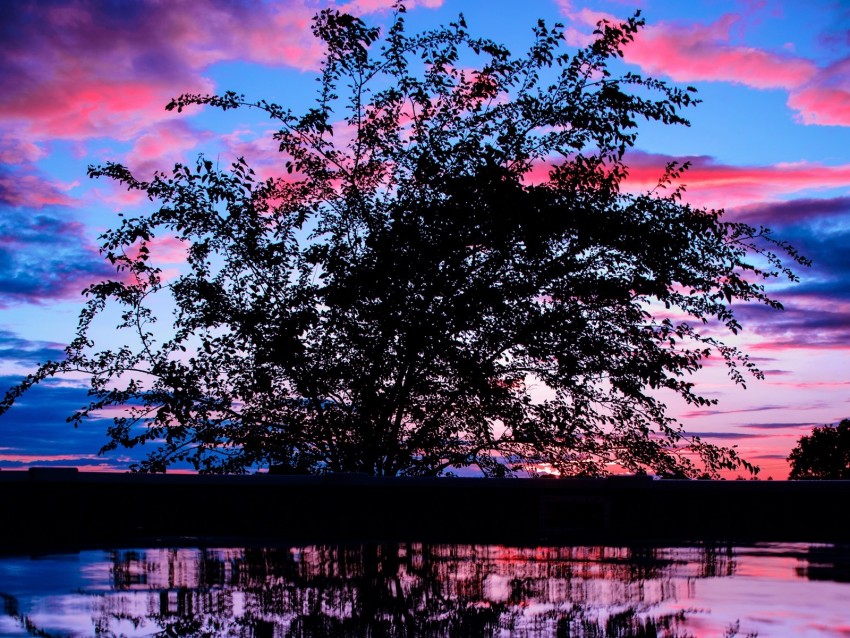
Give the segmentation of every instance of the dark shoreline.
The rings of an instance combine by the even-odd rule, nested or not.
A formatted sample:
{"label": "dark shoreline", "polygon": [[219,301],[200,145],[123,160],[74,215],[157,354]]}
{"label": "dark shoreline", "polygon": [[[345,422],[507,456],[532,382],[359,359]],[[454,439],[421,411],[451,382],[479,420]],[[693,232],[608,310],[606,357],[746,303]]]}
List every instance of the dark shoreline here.
{"label": "dark shoreline", "polygon": [[155,475],[78,472],[60,468],[35,468],[29,471],[0,471],[0,493],[4,520],[0,528],[0,551],[37,551],[128,545],[211,544],[397,542],[493,543],[521,545],[643,543],[684,543],[697,541],[772,542],[850,542],[850,527],[841,522],[850,502],[850,481],[712,481],[654,480],[643,476],[588,479],[373,478],[357,475],[298,476],[259,475],[239,476]]}

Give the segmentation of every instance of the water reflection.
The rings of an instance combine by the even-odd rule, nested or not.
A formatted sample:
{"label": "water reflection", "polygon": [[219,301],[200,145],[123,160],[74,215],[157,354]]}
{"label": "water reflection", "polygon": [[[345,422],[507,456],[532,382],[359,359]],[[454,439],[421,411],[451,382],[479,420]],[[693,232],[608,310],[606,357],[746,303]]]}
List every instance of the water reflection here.
{"label": "water reflection", "polygon": [[[674,579],[668,574],[674,562],[652,550],[633,551],[621,548],[556,548],[522,549],[485,546],[404,546],[277,548],[188,552],[182,550],[152,554],[118,553],[113,556],[113,590],[118,591],[157,591],[159,596],[155,613],[148,615],[161,627],[177,627],[179,634],[215,627],[237,636],[242,628],[250,628],[249,635],[274,635],[277,627],[282,635],[489,636],[508,629],[513,635],[570,635],[600,612],[617,616],[624,628],[646,624],[636,616],[662,601],[680,595],[678,589],[688,586],[688,579]],[[101,617],[113,614],[106,606]],[[694,576],[704,568],[700,560]]]}
{"label": "water reflection", "polygon": [[[850,588],[846,583],[848,548],[798,545],[741,548],[725,545],[681,547],[571,547],[515,548],[498,546],[395,544],[388,545],[119,550],[58,557],[0,559],[0,587],[5,612],[0,621],[0,635],[161,636],[389,636],[551,636],[626,637],[630,636],[791,635],[801,628],[813,635],[838,635],[835,622],[850,626],[850,613],[845,608]],[[821,606],[843,600],[815,622],[803,607],[797,616],[789,612],[809,596],[798,586],[821,587],[815,594]],[[788,601],[772,601],[771,596],[791,583],[798,585],[784,593]],[[718,584],[729,593],[726,600],[717,597]],[[787,625],[775,634],[777,618]]]}
{"label": "water reflection", "polygon": [[825,546],[814,546],[807,549],[806,561],[797,570],[800,576],[811,580],[830,581],[850,583],[850,545],[829,545]]}

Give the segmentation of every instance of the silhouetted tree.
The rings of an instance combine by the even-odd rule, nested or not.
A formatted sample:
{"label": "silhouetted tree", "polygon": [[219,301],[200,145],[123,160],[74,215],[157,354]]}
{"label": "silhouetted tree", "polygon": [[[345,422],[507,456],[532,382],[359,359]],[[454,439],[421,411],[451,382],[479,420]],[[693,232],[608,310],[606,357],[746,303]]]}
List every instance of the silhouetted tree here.
{"label": "silhouetted tree", "polygon": [[[692,92],[630,73],[615,78],[609,67],[643,24],[637,16],[620,25],[600,23],[594,43],[572,55],[560,52],[564,30],[538,22],[529,52],[517,57],[492,41],[471,37],[463,20],[420,35],[407,35],[400,4],[385,36],[356,18],[326,9],[315,18],[313,31],[326,47],[316,105],[301,116],[267,100],[251,101],[230,91],[220,96],[182,95],[166,107],[179,110],[196,105],[261,108],[276,122],[285,177],[259,181],[242,157],[224,172],[206,158],[143,182],[118,163],[90,169],[92,177],[109,177],[159,203],[154,213],[128,219],[103,236],[102,251],[123,277],[93,285],[65,360],[48,363],[7,394],[2,410],[31,385],[59,373],[81,372],[91,376],[91,403],[71,418],[76,423],[104,406],[125,406],[128,412],[113,422],[103,451],[153,442],[155,447],[135,469],[162,472],[171,462],[187,461],[203,472],[240,472],[252,466],[277,465],[297,472],[356,471],[377,475],[438,475],[462,466],[477,466],[488,476],[506,475],[545,461],[565,474],[600,475],[614,462],[628,470],[687,476],[736,467],[754,468],[729,450],[686,436],[656,392],[665,389],[700,407],[713,402],[697,394],[689,377],[712,352],[725,359],[732,378],[743,386],[745,372],[761,375],[743,353],[696,328],[705,323],[738,332],[731,303],[758,302],[779,309],[761,282],[775,276],[795,277],[777,254],[803,264],[806,260],[763,228],[722,221],[722,211],[696,209],[682,202],[682,189],[673,184],[687,165],[670,164],[650,192],[628,192],[625,153],[635,142],[640,120],[687,125],[680,111],[693,103]],[[136,340],[123,348],[97,350],[88,335],[93,319],[114,304],[123,312],[120,327]],[[182,275],[164,282],[148,243],[166,233],[185,241],[187,262]],[[171,330],[152,325],[169,294],[175,313]]]}
{"label": "silhouetted tree", "polygon": [[793,480],[808,479],[850,479],[850,419],[844,419],[837,426],[827,425],[813,428],[811,434],[802,436],[788,457],[791,467],[789,478]]}

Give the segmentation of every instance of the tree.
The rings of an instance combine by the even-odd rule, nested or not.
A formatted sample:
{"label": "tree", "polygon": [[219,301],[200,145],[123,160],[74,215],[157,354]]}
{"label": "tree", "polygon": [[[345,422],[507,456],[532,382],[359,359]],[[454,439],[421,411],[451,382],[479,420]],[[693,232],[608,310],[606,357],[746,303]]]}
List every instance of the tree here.
{"label": "tree", "polygon": [[[174,461],[190,462],[202,472],[237,472],[268,464],[305,472],[359,471],[375,475],[437,475],[475,465],[487,476],[503,476],[547,462],[564,474],[601,475],[614,463],[628,470],[683,476],[751,465],[730,450],[687,436],[658,396],[665,389],[700,407],[713,402],[697,394],[689,377],[712,352],[720,354],[737,384],[758,371],[741,351],[699,331],[693,322],[739,331],[731,303],[756,302],[781,307],[764,289],[764,279],[795,276],[782,260],[805,263],[792,247],[771,237],[769,230],[722,220],[722,211],[696,209],[684,203],[676,182],[687,165],[670,164],[650,192],[628,193],[625,153],[635,144],[639,120],[687,125],[681,111],[695,102],[692,88],[681,89],[630,73],[616,77],[609,68],[643,23],[637,16],[620,25],[600,23],[594,43],[572,55],[562,52],[563,28],[538,22],[529,52],[518,57],[490,40],[471,37],[464,20],[418,35],[407,35],[400,3],[385,36],[356,18],[327,9],[316,16],[313,31],[326,47],[316,105],[300,116],[274,103],[234,94],[181,96],[165,107],[257,108],[276,122],[285,176],[260,181],[242,157],[224,172],[204,157],[143,182],[118,163],[89,169],[90,176],[111,178],[159,203],[152,213],[127,219],[102,237],[102,251],[121,276],[90,286],[76,337],[61,361],[48,362],[7,394],[3,410],[30,386],[54,375],[80,371],[91,379],[91,402],[68,419],[76,424],[105,406],[124,406],[102,451],[148,443],[158,444],[134,470],[163,471]],[[165,282],[148,245],[164,233],[186,242],[186,270],[177,279]],[[119,328],[136,340],[122,348],[97,350],[89,335],[93,320],[114,305],[123,312]],[[164,296],[173,304],[173,326],[153,326]]]}
{"label": "tree", "polygon": [[823,480],[850,479],[850,419],[844,419],[837,425],[826,425],[813,428],[810,435],[801,436],[788,458],[791,465],[789,480],[805,480],[818,479]]}

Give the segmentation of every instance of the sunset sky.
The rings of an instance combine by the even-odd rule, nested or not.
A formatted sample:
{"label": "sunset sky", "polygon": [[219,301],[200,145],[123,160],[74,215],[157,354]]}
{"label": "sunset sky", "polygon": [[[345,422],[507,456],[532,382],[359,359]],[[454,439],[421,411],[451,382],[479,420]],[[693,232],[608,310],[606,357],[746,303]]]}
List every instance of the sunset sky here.
{"label": "sunset sky", "polygon": [[[744,456],[762,467],[761,477],[786,478],[786,458],[798,437],[818,425],[850,417],[850,68],[850,7],[841,0],[708,0],[680,2],[661,0],[410,0],[407,24],[410,32],[450,22],[462,11],[473,34],[493,38],[517,53],[527,48],[536,19],[565,23],[568,47],[584,45],[599,18],[627,18],[639,8],[648,24],[625,54],[622,69],[696,87],[702,103],[687,113],[692,127],[643,126],[634,151],[627,157],[634,185],[652,185],[670,159],[689,159],[694,167],[682,177],[691,204],[726,209],[729,219],[768,226],[814,261],[797,284],[778,283],[773,289],[786,311],[741,306],[737,311],[745,329],[738,341],[767,375],[740,388],[727,379],[722,366],[709,364],[695,380],[704,395],[720,400],[714,408],[698,410],[670,402],[671,410],[690,431],[720,444],[737,445]],[[147,202],[107,181],[86,178],[87,166],[113,160],[127,164],[141,179],[203,154],[225,166],[241,155],[265,175],[284,171],[270,138],[271,124],[256,112],[191,109],[181,114],[163,110],[170,99],[184,92],[235,92],[301,109],[312,104],[322,50],[310,33],[310,18],[322,7],[335,6],[384,25],[392,0],[272,0],[114,1],[104,0],[0,1],[0,372],[3,390],[46,359],[58,357],[74,333],[82,288],[112,273],[98,253],[98,235],[118,222],[117,212],[144,212]],[[123,451],[99,458],[95,453],[105,441],[106,416],[76,430],[63,419],[86,400],[78,380],[55,380],[31,392],[0,421],[0,469],[53,464],[95,469],[124,469],[137,452]],[[164,237],[156,248],[165,268],[179,269],[182,254]],[[109,344],[115,333],[107,327],[96,337]]]}

